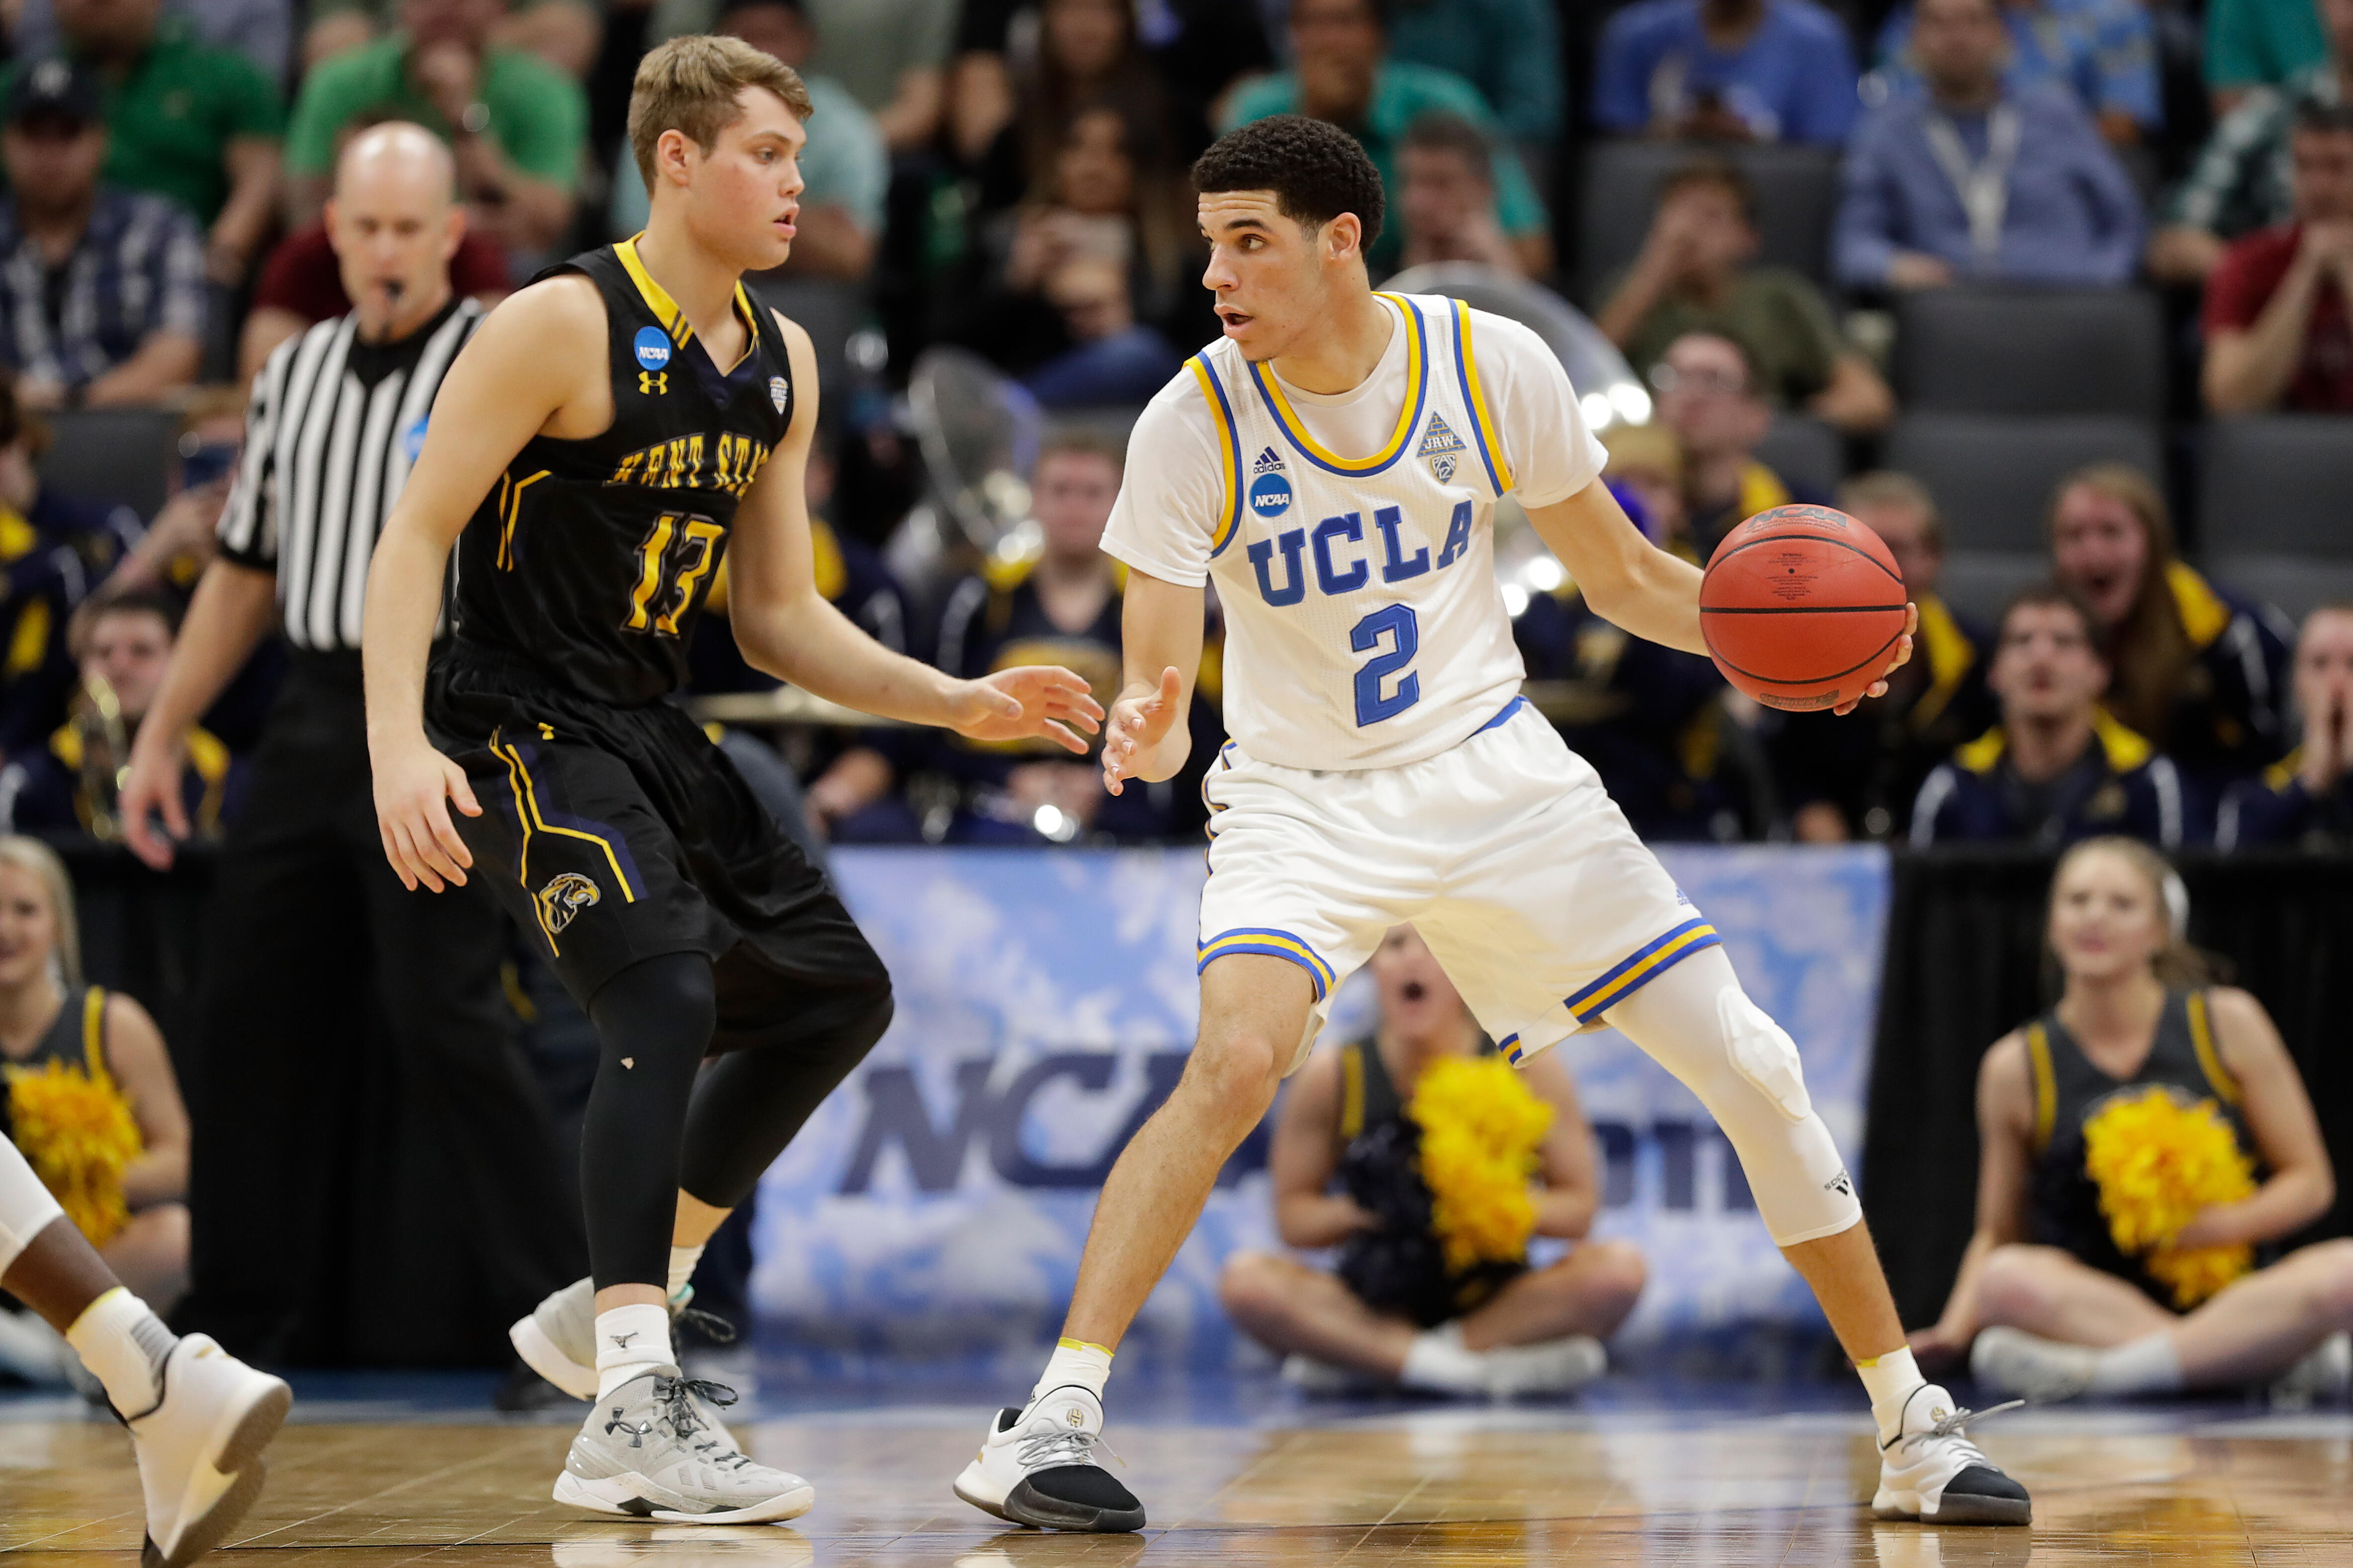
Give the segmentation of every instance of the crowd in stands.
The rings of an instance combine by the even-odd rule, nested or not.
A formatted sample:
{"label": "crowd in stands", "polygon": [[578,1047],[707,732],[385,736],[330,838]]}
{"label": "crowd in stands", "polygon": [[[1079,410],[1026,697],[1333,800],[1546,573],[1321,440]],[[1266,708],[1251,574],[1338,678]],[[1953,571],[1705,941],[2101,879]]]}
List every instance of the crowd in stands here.
{"label": "crowd in stands", "polygon": [[[1104,698],[1118,682],[1121,574],[1096,547],[1120,479],[1124,422],[1213,332],[1185,168],[1219,131],[1277,112],[1323,117],[1356,133],[1382,174],[1391,215],[1369,257],[1376,272],[1468,262],[1581,304],[1649,392],[1650,417],[1605,428],[1609,484],[1658,545],[1701,562],[1731,524],[1785,501],[1836,503],[1883,535],[1923,613],[1915,660],[1852,720],[1768,713],[1735,696],[1706,660],[1630,640],[1585,607],[1573,583],[1506,596],[1543,705],[1651,837],[2063,843],[2120,831],[2168,846],[2353,838],[2353,609],[2323,605],[2302,626],[2200,569],[2234,521],[2193,509],[2204,431],[2248,414],[2353,416],[2353,0],[30,0],[8,9],[0,154],[0,827],[111,835],[107,791],[228,499],[246,388],[280,345],[352,307],[322,216],[339,150],[366,126],[413,121],[450,146],[465,218],[451,285],[489,305],[572,250],[633,233],[648,205],[620,120],[643,49],[683,31],[731,32],[802,69],[815,106],[793,261],[760,287],[848,322],[852,342],[810,472],[821,585],[878,638],[965,673],[1041,658],[1082,670]],[[1987,287],[2144,291],[2164,310],[2158,461],[2082,464],[2044,496],[2042,563],[2000,594],[1940,592],[1948,557],[1978,520],[1889,458],[1908,404],[1890,341],[1920,297]],[[881,728],[791,731],[771,751],[797,829],[836,841],[1022,843],[1180,840],[1200,829],[1188,781],[1106,797],[1092,767]],[[919,584],[894,580],[886,547],[924,484],[902,384],[934,344],[977,353],[1045,410],[1050,435],[1027,476],[1034,540]],[[100,410],[147,408],[178,416],[168,500],[153,515],[43,479],[53,432]],[[210,715],[188,805],[201,829],[237,811],[238,768],[272,676],[268,649]],[[1577,205],[1601,153],[1663,149],[1648,204],[1603,215],[1625,240],[1617,260],[1591,254]],[[1826,202],[1792,260],[1766,154],[1818,160]],[[727,640],[723,584],[693,660],[700,691],[762,689]],[[1195,721],[1197,766],[1219,739],[1214,626]],[[1830,470],[1781,460],[1793,426],[1823,437]]]}

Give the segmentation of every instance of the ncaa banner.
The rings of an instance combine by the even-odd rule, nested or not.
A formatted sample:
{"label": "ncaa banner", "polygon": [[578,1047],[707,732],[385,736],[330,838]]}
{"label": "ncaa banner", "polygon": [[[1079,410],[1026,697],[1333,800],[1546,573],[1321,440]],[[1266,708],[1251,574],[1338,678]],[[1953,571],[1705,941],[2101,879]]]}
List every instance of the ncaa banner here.
{"label": "ncaa banner", "polygon": [[[898,1009],[891,1030],[763,1179],[755,1230],[754,1309],[786,1333],[786,1351],[823,1364],[876,1354],[1024,1368],[1058,1331],[1098,1191],[1117,1152],[1181,1076],[1197,1022],[1196,915],[1205,861],[1198,850],[1032,851],[932,848],[837,850],[832,874],[894,976]],[[1564,1043],[1607,1163],[1605,1207],[1596,1233],[1634,1241],[1650,1258],[1651,1285],[1617,1347],[1751,1355],[1756,1343],[1805,1342],[1826,1331],[1806,1290],[1765,1235],[1728,1145],[1689,1092],[1613,1031]],[[1810,1092],[1841,1149],[1857,1160],[1888,882],[1883,850],[1668,847],[1661,858],[1719,931],[1746,988],[1801,1044]],[[1202,1220],[1140,1318],[1123,1357],[1221,1368],[1246,1352],[1217,1301],[1217,1273],[1233,1250],[1273,1247],[1262,1125],[1227,1164]],[[1330,1037],[1369,1030],[1375,1011],[1363,976],[1336,997]]]}

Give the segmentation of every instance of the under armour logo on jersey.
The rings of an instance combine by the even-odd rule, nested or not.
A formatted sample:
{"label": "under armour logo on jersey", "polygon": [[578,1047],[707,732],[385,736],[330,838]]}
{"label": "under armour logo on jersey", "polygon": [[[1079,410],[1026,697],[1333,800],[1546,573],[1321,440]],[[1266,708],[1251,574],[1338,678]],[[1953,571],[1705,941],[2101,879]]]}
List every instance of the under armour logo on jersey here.
{"label": "under armour logo on jersey", "polygon": [[1441,483],[1450,483],[1456,471],[1461,454],[1467,450],[1465,445],[1439,413],[1433,411],[1416,455],[1428,463],[1435,478]]}
{"label": "under armour logo on jersey", "polygon": [[1256,475],[1282,470],[1284,466],[1282,458],[1274,447],[1269,446],[1253,461],[1252,474]]}
{"label": "under armour logo on jersey", "polygon": [[580,911],[597,903],[601,897],[600,889],[591,879],[579,873],[566,872],[554,878],[535,894],[535,900],[550,937],[562,932]]}
{"label": "under armour logo on jersey", "polygon": [[1851,1198],[1854,1195],[1854,1190],[1848,1173],[1842,1169],[1834,1178],[1823,1184],[1823,1190]]}
{"label": "under armour logo on jersey", "polygon": [[639,371],[638,375],[639,390],[642,395],[664,395],[667,391],[667,373]]}

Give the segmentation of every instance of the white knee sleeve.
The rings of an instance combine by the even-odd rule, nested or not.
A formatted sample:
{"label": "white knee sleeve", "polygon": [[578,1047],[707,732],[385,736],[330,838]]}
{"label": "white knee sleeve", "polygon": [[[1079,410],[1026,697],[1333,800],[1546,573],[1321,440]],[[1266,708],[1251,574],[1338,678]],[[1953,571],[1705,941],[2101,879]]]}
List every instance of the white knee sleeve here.
{"label": "white knee sleeve", "polygon": [[0,1137],[0,1277],[5,1275],[33,1239],[50,1224],[62,1217],[63,1211],[15,1144]]}
{"label": "white knee sleeve", "polygon": [[1823,1121],[1810,1106],[1797,1047],[1787,1033],[1746,996],[1720,948],[1696,952],[1609,1011],[1606,1019],[1693,1090],[1720,1126],[1736,1152],[1765,1224],[1777,1244],[1786,1247],[1842,1232],[1862,1217],[1852,1183]]}

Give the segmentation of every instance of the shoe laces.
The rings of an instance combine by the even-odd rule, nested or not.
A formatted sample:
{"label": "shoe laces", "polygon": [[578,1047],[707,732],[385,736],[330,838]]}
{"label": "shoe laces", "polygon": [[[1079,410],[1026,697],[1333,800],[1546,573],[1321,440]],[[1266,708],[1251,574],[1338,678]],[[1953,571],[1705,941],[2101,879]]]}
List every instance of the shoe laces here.
{"label": "shoe laces", "polygon": [[690,1306],[683,1306],[673,1315],[676,1323],[696,1329],[717,1345],[732,1344],[737,1337],[737,1331],[731,1321],[719,1314]]}
{"label": "shoe laces", "polygon": [[1978,1412],[1957,1406],[1950,1414],[1920,1431],[1902,1434],[1883,1446],[1883,1451],[1936,1441],[1949,1443],[1952,1454],[1965,1461],[1991,1465],[1985,1454],[1964,1435],[1966,1426],[2022,1407],[2027,1401],[2017,1398]]}
{"label": "shoe laces", "polygon": [[740,1469],[753,1466],[749,1456],[721,1441],[694,1403],[698,1398],[723,1409],[737,1403],[739,1397],[733,1387],[706,1379],[658,1379],[654,1397],[677,1438],[701,1459],[719,1468]]}
{"label": "shoe laces", "polygon": [[1074,1428],[1057,1423],[1036,1422],[1023,1438],[1016,1458],[1025,1470],[1047,1468],[1052,1465],[1098,1465],[1093,1453],[1098,1447],[1124,1467],[1124,1462],[1098,1433],[1082,1428]]}

